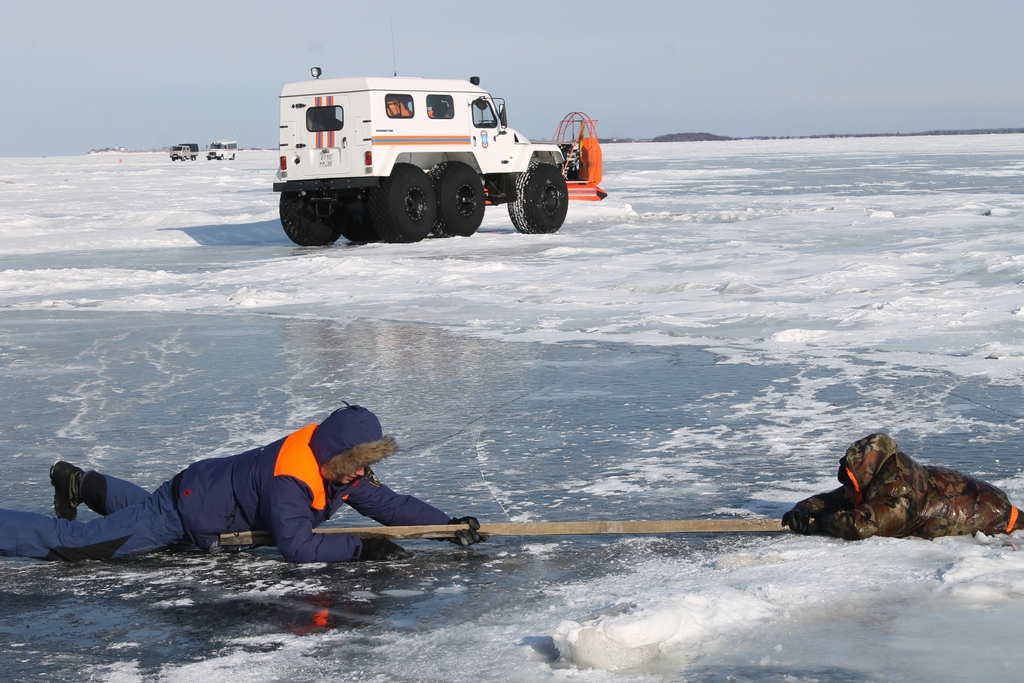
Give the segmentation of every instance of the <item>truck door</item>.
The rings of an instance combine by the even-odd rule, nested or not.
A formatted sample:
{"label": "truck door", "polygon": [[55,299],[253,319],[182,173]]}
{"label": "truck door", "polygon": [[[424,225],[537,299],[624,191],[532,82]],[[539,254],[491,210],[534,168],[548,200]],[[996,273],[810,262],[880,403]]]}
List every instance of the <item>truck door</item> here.
{"label": "truck door", "polygon": [[[372,129],[370,111],[370,93],[361,93],[353,94],[351,104],[352,110],[350,120],[352,125],[349,131],[349,143],[362,147],[368,147],[372,141]],[[354,159],[353,163],[357,165],[361,164],[365,150],[353,152]]]}
{"label": "truck door", "polygon": [[[290,169],[292,167],[294,156],[297,150],[295,148],[297,123],[293,120],[286,120],[282,117],[279,133],[279,154],[288,158],[287,164]],[[291,114],[290,109],[287,113]]]}
{"label": "truck door", "polygon": [[484,173],[508,172],[513,159],[512,144],[509,134],[503,134],[493,102],[488,97],[471,97],[469,103],[473,141],[473,149]]}
{"label": "truck door", "polygon": [[346,175],[351,171],[351,152],[350,147],[354,140],[353,134],[355,121],[348,118],[348,98],[344,96],[322,96],[308,98],[299,137],[301,165],[300,171],[306,176],[318,177]]}

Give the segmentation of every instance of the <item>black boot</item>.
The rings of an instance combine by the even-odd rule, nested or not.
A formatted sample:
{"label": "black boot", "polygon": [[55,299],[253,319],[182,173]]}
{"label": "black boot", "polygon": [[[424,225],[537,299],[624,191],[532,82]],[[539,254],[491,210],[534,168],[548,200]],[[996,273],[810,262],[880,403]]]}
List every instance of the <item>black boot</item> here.
{"label": "black boot", "polygon": [[56,517],[69,520],[75,520],[77,516],[77,506],[81,503],[80,490],[80,484],[84,474],[83,470],[67,462],[59,461],[52,465],[49,472],[51,483],[54,488],[54,508]]}

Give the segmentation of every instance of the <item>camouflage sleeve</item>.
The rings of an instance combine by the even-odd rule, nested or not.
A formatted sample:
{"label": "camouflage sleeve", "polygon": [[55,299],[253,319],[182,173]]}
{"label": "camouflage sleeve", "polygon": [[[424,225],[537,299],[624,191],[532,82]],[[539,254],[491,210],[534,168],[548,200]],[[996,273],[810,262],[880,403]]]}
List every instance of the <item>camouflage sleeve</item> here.
{"label": "camouflage sleeve", "polygon": [[837,508],[841,508],[848,507],[844,495],[844,486],[833,491],[819,494],[803,500],[795,504],[794,507],[805,507],[813,516],[822,509],[830,507]]}
{"label": "camouflage sleeve", "polygon": [[831,535],[849,540],[861,540],[876,535],[888,537],[900,537],[916,516],[916,504],[911,487],[904,482],[898,481],[892,484],[880,495],[874,496],[851,510],[844,510],[828,517],[819,519],[821,530]]}

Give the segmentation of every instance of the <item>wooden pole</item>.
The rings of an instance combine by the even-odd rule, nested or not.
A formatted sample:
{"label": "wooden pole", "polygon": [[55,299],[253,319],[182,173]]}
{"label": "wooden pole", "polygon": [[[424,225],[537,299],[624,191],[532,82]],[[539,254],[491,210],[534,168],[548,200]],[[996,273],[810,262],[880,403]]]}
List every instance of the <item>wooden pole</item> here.
{"label": "wooden pole", "polygon": [[[576,522],[546,522],[481,524],[479,533],[491,536],[549,536],[619,534],[624,535],[649,534],[778,532],[787,530],[778,519],[715,519],[707,520],[618,521]],[[455,525],[437,525],[314,529],[313,533],[333,534],[346,533],[366,538],[411,539],[436,539],[453,537],[456,531],[468,529],[467,524]],[[220,534],[221,546],[273,545],[273,541],[267,531],[242,531]]]}

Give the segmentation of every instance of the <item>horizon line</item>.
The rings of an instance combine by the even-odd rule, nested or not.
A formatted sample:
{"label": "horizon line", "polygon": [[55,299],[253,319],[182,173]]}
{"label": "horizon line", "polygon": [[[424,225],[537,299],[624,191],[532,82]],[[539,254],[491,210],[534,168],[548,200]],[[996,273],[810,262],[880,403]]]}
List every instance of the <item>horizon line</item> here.
{"label": "horizon line", "polygon": [[999,128],[951,129],[939,129],[907,133],[840,133],[797,135],[765,135],[734,137],[702,132],[661,134],[652,138],[625,138],[621,137],[599,138],[599,142],[613,144],[631,142],[667,142],[712,141],[769,140],[804,139],[862,138],[877,137],[907,137],[973,135],[1024,134],[1024,128],[1014,128],[1005,127]]}

